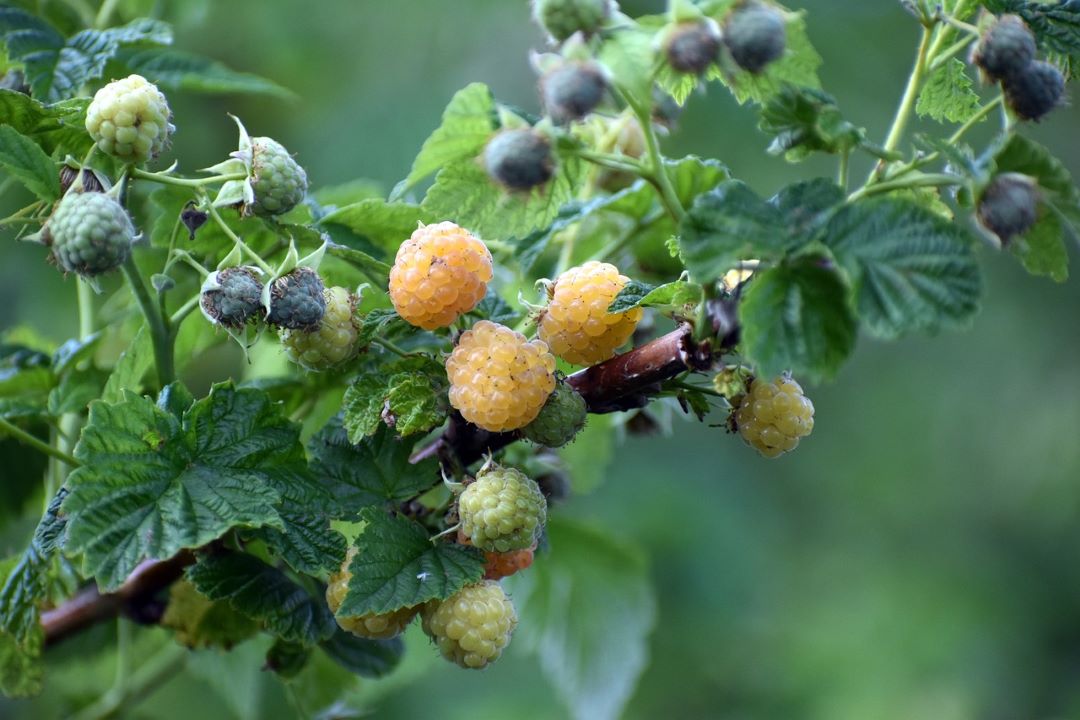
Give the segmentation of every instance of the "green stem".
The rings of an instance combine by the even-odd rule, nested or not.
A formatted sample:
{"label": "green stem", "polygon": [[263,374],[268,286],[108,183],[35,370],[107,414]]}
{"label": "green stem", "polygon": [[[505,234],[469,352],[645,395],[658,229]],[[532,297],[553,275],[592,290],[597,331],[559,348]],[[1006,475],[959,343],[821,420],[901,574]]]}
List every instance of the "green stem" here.
{"label": "green stem", "polygon": [[247,173],[234,173],[203,178],[184,178],[158,173],[153,173],[137,168],[132,168],[132,177],[162,184],[193,188],[200,188],[212,184],[234,180],[242,180],[247,177]]}
{"label": "green stem", "polygon": [[122,710],[130,710],[141,700],[175,675],[186,661],[187,651],[177,644],[170,642],[137,668],[123,688],[113,688],[93,703],[82,708],[79,712],[72,716],[72,720],[102,720],[115,716]]}
{"label": "green stem", "polygon": [[648,166],[642,176],[657,188],[664,205],[677,224],[681,223],[685,215],[685,211],[666,171],[659,145],[659,141],[651,120],[651,109],[631,100],[627,95],[627,101],[636,116],[645,136],[647,148]]}
{"label": "green stem", "polygon": [[78,460],[66,452],[43,441],[13,424],[5,418],[0,417],[0,430],[38,451],[48,456],[56,459],[74,468],[82,465]]}
{"label": "green stem", "polygon": [[197,294],[184,303],[181,307],[172,314],[170,318],[170,324],[174,327],[178,326],[188,315],[198,307],[201,300],[201,294]]}
{"label": "green stem", "polygon": [[926,74],[931,47],[932,30],[928,27],[923,27],[917,57],[906,87],[883,147],[886,152],[894,152],[900,143],[912,115],[917,98]]}
{"label": "green stem", "polygon": [[133,257],[129,257],[121,267],[134,294],[146,321],[151,336],[159,384],[163,387],[173,382],[175,378],[172,335],[166,320],[161,314],[139,272]]}
{"label": "green stem", "polygon": [[99,30],[107,28],[110,22],[113,13],[118,3],[118,0],[103,0],[94,21],[94,27]]}
{"label": "green stem", "polygon": [[231,229],[218,212],[216,208],[211,203],[208,207],[209,215],[228,237],[240,248],[242,253],[246,255],[261,269],[266,273],[268,277],[273,278],[275,274],[273,269],[256,253],[248,247],[238,235]]}
{"label": "green stem", "polygon": [[581,158],[600,166],[624,172],[628,172],[641,175],[644,169],[640,163],[625,156],[620,156],[612,154],[596,152],[587,150],[579,150],[575,153]]}
{"label": "green stem", "polygon": [[846,193],[849,183],[850,149],[846,149],[839,155],[838,178],[838,184]]}
{"label": "green stem", "polygon": [[930,71],[932,72],[938,69],[956,55],[961,52],[978,38],[968,35],[948,48],[936,54],[930,66]]}
{"label": "green stem", "polygon": [[77,283],[78,316],[79,320],[79,339],[83,340],[92,334],[94,330],[93,288],[82,278],[78,278]]}
{"label": "green stem", "polygon": [[372,343],[381,347],[403,358],[409,358],[415,355],[414,353],[410,353],[402,349],[392,342],[383,338],[373,337],[371,340]]}
{"label": "green stem", "polygon": [[849,195],[848,202],[853,202],[862,198],[877,194],[885,193],[896,190],[924,187],[942,187],[962,184],[962,179],[954,175],[942,174],[926,174],[915,177],[901,178],[877,183],[866,186]]}

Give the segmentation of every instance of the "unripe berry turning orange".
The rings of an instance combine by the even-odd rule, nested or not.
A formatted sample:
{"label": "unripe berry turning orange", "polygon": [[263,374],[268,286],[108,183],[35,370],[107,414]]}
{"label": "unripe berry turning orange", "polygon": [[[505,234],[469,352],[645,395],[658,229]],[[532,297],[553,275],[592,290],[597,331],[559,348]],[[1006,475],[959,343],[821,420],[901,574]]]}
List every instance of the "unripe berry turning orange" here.
{"label": "unripe berry turning orange", "polygon": [[397,313],[410,324],[429,330],[450,326],[459,316],[475,308],[486,293],[487,284],[492,278],[492,261],[490,253],[484,243],[466,230],[451,222],[442,222],[434,225],[421,226],[399,248],[389,279],[389,293]]}

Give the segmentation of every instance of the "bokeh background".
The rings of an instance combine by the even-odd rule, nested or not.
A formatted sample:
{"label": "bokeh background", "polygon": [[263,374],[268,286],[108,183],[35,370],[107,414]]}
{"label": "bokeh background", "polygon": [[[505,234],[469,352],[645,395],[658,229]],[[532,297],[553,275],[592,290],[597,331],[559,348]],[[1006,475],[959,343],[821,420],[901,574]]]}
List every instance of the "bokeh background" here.
{"label": "bokeh background", "polygon": [[[719,429],[679,421],[673,437],[633,438],[623,444],[599,487],[562,505],[556,512],[593,521],[637,542],[647,553],[659,608],[649,664],[625,712],[625,717],[860,720],[1022,720],[1080,718],[1080,286],[1030,278],[1011,257],[984,252],[988,281],[984,308],[971,331],[884,345],[864,338],[836,384],[810,388],[818,412],[815,433],[794,455],[766,462]],[[177,22],[177,45],[268,77],[297,92],[302,101],[174,95],[175,151],[188,171],[214,163],[235,146],[235,129],[224,113],[239,114],[253,133],[274,136],[296,153],[316,186],[368,177],[390,187],[400,179],[452,93],[472,80],[485,81],[502,101],[536,109],[535,79],[525,53],[543,42],[523,0],[318,0],[311,2],[168,0],[163,16]],[[882,138],[914,55],[918,26],[894,1],[811,0],[789,4],[808,10],[810,36],[825,60],[820,77],[849,117]],[[389,718],[561,718],[567,715],[532,659],[513,652],[486,673],[460,673],[412,637],[410,657],[394,678],[365,688],[374,715]],[[719,158],[764,195],[791,181],[834,172],[830,164],[792,166],[768,155],[752,109],[738,106],[720,86],[690,101],[678,134],[665,141],[668,155],[698,154]],[[207,657],[129,711],[130,717],[285,718],[292,712],[276,679]],[[59,341],[75,333],[74,285],[43,263],[40,248],[0,243],[0,328],[28,322]],[[110,658],[91,649],[112,640],[114,630],[106,626],[54,656],[46,698],[33,703],[0,703],[0,716],[46,718],[58,712],[59,687],[93,696],[111,681]],[[1067,107],[1030,131],[1080,176],[1079,110]],[[630,14],[661,11],[663,2],[625,1]],[[28,536],[9,527],[3,534],[5,556]]]}

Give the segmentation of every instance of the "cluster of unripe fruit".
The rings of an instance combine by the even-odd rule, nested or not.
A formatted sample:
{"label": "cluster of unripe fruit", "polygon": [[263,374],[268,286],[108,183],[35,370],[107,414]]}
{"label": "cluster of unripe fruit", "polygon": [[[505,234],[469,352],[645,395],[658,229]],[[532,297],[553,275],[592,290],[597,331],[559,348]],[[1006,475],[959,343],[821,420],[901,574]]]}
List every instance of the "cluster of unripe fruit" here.
{"label": "cluster of unripe fruit", "polygon": [[1039,120],[1059,105],[1064,93],[1065,81],[1062,72],[1053,64],[1036,59],[1037,49],[1035,37],[1023,20],[1015,15],[1004,15],[995,19],[982,36],[972,52],[972,59],[989,81],[1001,83],[1007,104],[1019,118],[1026,120]]}
{"label": "cluster of unripe fruit", "polygon": [[327,602],[342,628],[360,637],[378,639],[393,637],[403,632],[418,614],[421,618],[423,630],[435,643],[445,658],[465,668],[481,669],[498,659],[509,642],[517,621],[516,610],[498,580],[530,566],[546,521],[547,503],[536,482],[517,470],[489,463],[477,473],[476,478],[462,489],[456,503],[458,520],[457,539],[459,543],[479,548],[485,555],[485,577],[479,582],[465,586],[447,598],[381,613],[343,616],[340,612],[352,574],[350,566],[357,551],[351,548],[339,572],[331,576],[326,593]]}

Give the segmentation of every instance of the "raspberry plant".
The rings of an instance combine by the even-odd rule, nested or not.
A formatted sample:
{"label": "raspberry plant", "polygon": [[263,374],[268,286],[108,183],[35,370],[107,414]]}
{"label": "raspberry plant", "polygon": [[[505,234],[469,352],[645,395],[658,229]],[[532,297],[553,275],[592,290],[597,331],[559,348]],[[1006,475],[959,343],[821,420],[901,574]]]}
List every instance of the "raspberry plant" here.
{"label": "raspberry plant", "polygon": [[[47,506],[24,554],[3,565],[0,588],[0,688],[16,697],[41,693],[46,649],[118,613],[169,630],[176,638],[154,662],[167,669],[184,660],[182,647],[230,647],[270,637],[264,663],[286,683],[303,683],[324,659],[345,673],[377,678],[391,672],[404,650],[401,636],[416,614],[444,657],[469,669],[497,661],[518,622],[577,716],[614,716],[629,696],[651,611],[650,597],[622,576],[602,580],[634,600],[632,650],[611,660],[624,689],[586,703],[559,668],[561,649],[536,638],[568,631],[543,625],[573,615],[557,571],[579,548],[605,542],[558,514],[566,458],[550,451],[575,437],[587,413],[629,419],[649,404],[672,407],[736,434],[769,458],[794,450],[814,426],[813,405],[796,381],[832,380],[854,349],[857,332],[887,340],[967,325],[978,308],[982,286],[978,255],[1006,251],[1034,274],[1065,280],[1068,240],[1080,225],[1080,191],[1052,152],[1028,137],[1027,126],[1057,109],[1080,50],[1080,9],[1024,0],[906,0],[892,11],[922,29],[915,62],[891,125],[879,145],[820,86],[804,13],[764,0],[672,0],[664,14],[631,18],[609,0],[536,0],[532,13],[549,37],[533,56],[544,117],[503,104],[481,83],[458,91],[402,182],[384,199],[339,187],[327,203],[285,143],[239,130],[238,149],[205,171],[190,172],[167,141],[185,121],[170,112],[169,96],[193,87],[224,93],[283,92],[271,83],[171,49],[171,28],[159,19],[116,16],[115,2],[103,2],[94,27],[76,27],[47,3],[1,4],[0,164],[8,186],[22,185],[29,201],[0,222],[7,241],[40,242],[76,295],[80,332],[48,354],[10,335],[1,346],[0,433],[49,458],[41,489]],[[836,176],[794,183],[763,199],[718,160],[663,155],[663,141],[677,124],[673,110],[706,86],[727,88],[772,140],[768,151],[795,164],[815,154],[835,159]],[[190,361],[225,341],[256,357],[282,353],[293,361],[287,376],[224,378],[200,398],[182,380]],[[162,673],[125,680],[85,712],[96,717],[114,711]],[[979,124],[997,127],[989,144],[973,147],[968,133]],[[940,122],[939,133],[909,134],[915,114]],[[873,167],[865,179],[853,178],[852,161],[862,157]],[[567,561],[579,584],[591,579],[590,567]],[[577,632],[613,633],[602,617]],[[498,581],[510,574],[521,596],[513,599]]]}

